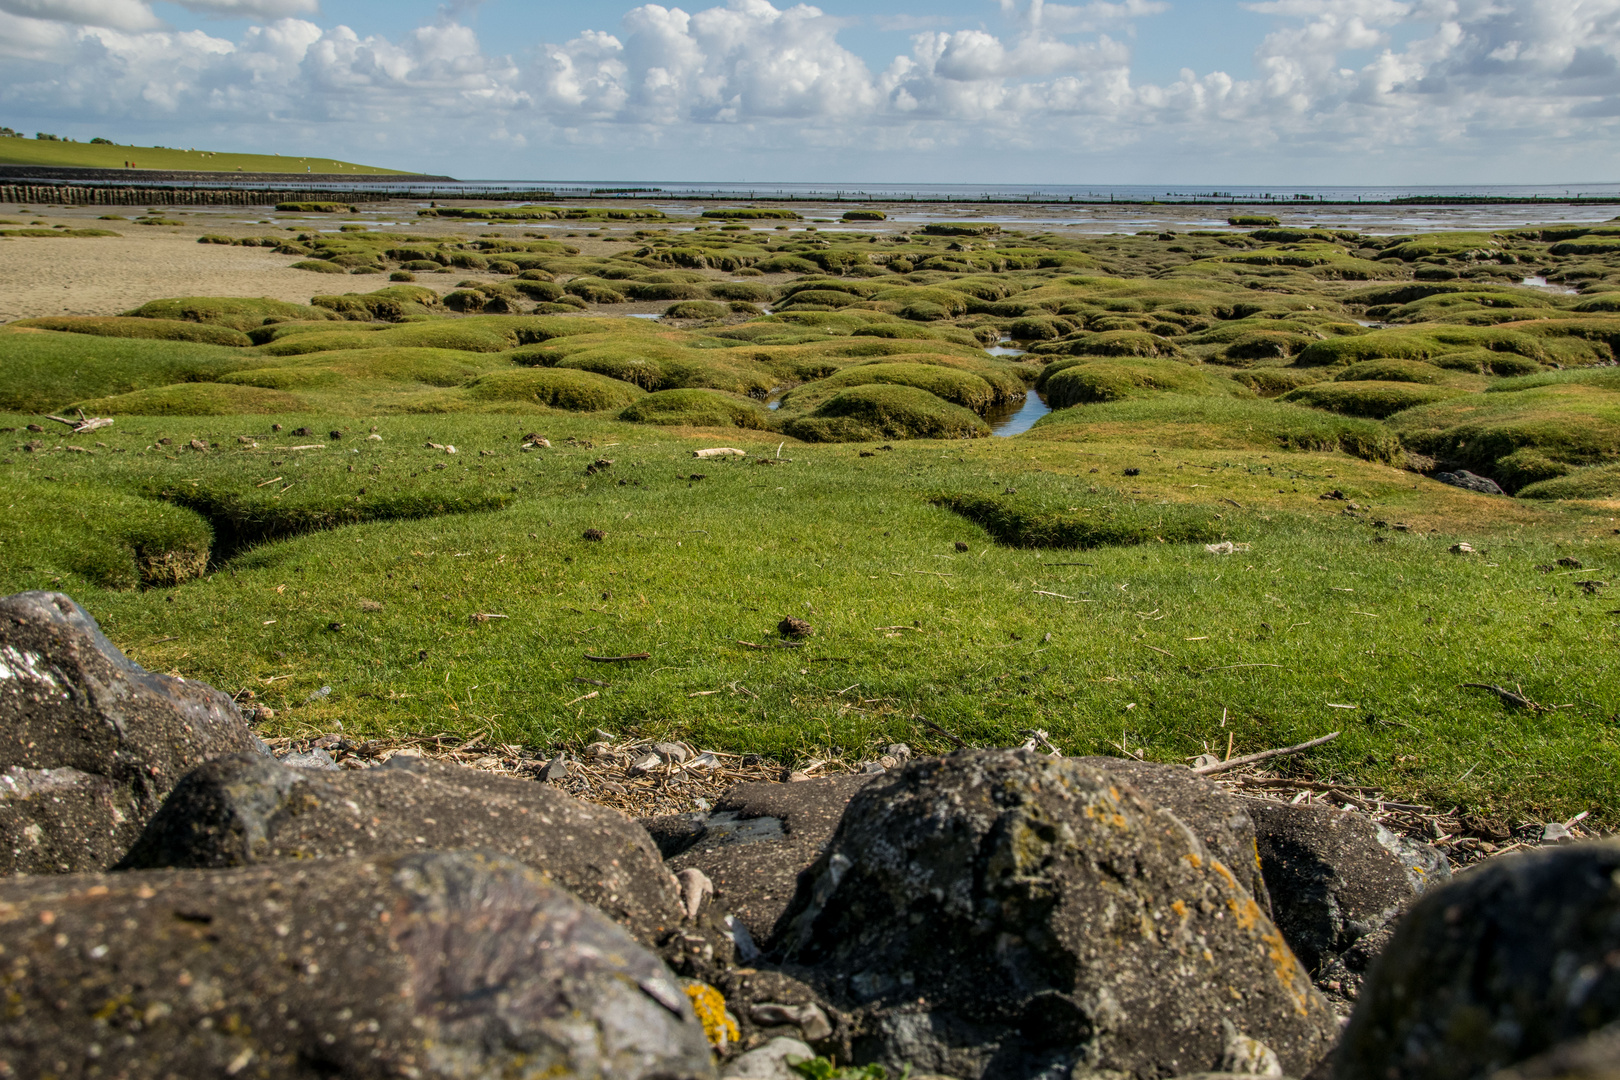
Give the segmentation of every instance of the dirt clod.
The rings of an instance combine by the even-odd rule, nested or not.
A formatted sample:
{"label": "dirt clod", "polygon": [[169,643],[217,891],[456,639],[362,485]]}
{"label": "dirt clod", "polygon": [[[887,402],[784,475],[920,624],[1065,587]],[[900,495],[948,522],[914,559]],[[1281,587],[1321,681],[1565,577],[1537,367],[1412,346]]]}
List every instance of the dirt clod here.
{"label": "dirt clod", "polygon": [[794,637],[803,637],[812,635],[814,631],[813,627],[805,620],[792,616],[786,616],[778,625],[778,630],[783,636]]}

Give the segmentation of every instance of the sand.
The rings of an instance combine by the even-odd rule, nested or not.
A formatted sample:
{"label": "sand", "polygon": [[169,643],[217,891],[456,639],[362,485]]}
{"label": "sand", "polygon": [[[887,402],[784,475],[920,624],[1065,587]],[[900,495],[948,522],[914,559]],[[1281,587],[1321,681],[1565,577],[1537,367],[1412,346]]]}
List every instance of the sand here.
{"label": "sand", "polygon": [[[369,204],[357,214],[327,215],[280,214],[267,207],[193,207],[164,209],[163,217],[184,222],[176,227],[99,220],[109,207],[39,208],[0,206],[0,220],[114,230],[121,236],[94,238],[0,238],[0,322],[45,315],[117,315],[154,299],[193,296],[265,297],[306,304],[313,295],[372,291],[389,284],[384,275],[329,276],[290,268],[301,257],[275,254],[272,249],[197,243],[203,234],[221,234],[237,238],[333,230],[347,222],[361,222],[374,230],[440,237],[486,234],[550,236],[576,246],[589,256],[625,253],[633,233],[647,223],[505,223],[416,218],[420,203]],[[1231,208],[1175,206],[930,205],[898,204],[882,206],[892,217],[887,223],[846,225],[831,222],[846,206],[795,205],[795,209],[828,232],[900,232],[926,221],[994,221],[1009,227],[1075,235],[1169,229],[1227,229],[1223,215]],[[1289,226],[1316,224],[1383,234],[1465,228],[1504,228],[1536,221],[1607,220],[1614,207],[1364,207],[1279,207],[1272,210]],[[447,294],[463,280],[498,276],[458,271],[418,275],[417,283]],[[649,303],[592,308],[588,315],[658,314],[667,304]],[[651,203],[675,213],[701,213],[703,205]],[[133,220],[141,207],[112,210]],[[614,243],[584,235],[589,230],[615,238]]]}

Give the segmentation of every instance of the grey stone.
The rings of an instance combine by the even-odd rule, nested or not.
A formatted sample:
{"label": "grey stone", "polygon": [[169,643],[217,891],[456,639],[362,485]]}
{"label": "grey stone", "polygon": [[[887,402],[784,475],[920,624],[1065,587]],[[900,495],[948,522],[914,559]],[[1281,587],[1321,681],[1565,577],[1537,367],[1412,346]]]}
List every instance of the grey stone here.
{"label": "grey stone", "polygon": [[774,1037],[758,1048],[739,1055],[722,1069],[721,1076],[727,1080],[802,1080],[799,1074],[789,1066],[789,1062],[807,1060],[816,1056],[811,1048],[800,1040],[788,1037]]}
{"label": "grey stone", "polygon": [[320,771],[339,771],[339,766],[326,749],[317,748],[309,751],[291,753],[279,759],[282,764],[288,767]]}
{"label": "grey stone", "polygon": [[813,864],[834,832],[850,799],[876,776],[860,775],[811,779],[795,783],[750,783],[733,786],[715,805],[715,810],[703,820],[703,832],[667,862],[677,872],[690,866],[700,869],[714,882],[716,906],[731,913],[745,925],[753,939],[769,950],[771,939],[798,886],[799,874]]}
{"label": "grey stone", "polygon": [[615,810],[578,801],[549,786],[413,757],[397,757],[381,768],[333,773],[294,769],[261,757],[234,755],[208,763],[184,778],[122,863],[123,868],[228,867],[282,859],[332,858],[410,850],[483,849],[510,856],[532,866],[628,928],[643,943],[654,944],[683,921],[679,890],[644,831]]}
{"label": "grey stone", "polygon": [[1275,922],[1301,962],[1314,972],[1365,936],[1381,928],[1434,881],[1450,877],[1449,863],[1438,849],[1395,835],[1358,813],[1319,806],[1294,806],[1256,801],[1248,806],[1255,827],[1262,871],[1271,894]]}
{"label": "grey stone", "polygon": [[1184,767],[1121,758],[1087,757],[1078,760],[1101,769],[1130,784],[1151,803],[1174,814],[1195,833],[1208,852],[1227,866],[1268,915],[1272,914],[1270,898],[1261,870],[1254,825],[1247,808],[1250,804],[1224,791],[1220,786]]}
{"label": "grey stone", "polygon": [[1445,484],[1485,494],[1504,495],[1505,491],[1494,481],[1488,478],[1479,476],[1466,470],[1458,470],[1454,472],[1438,472],[1433,475],[1435,479]]}
{"label": "grey stone", "polygon": [[1215,1069],[1228,1050],[1227,1024],[1270,1049],[1285,1069],[1301,1075],[1327,1053],[1339,1024],[1253,896],[1207,853],[1195,833],[1099,768],[1024,751],[965,751],[909,765],[855,794],[828,849],[811,870],[780,935],[780,945],[800,976],[845,1008],[861,1010],[867,1035],[856,1043],[856,1058],[960,1077],[997,1079],[1101,1070],[1151,1078]]}
{"label": "grey stone", "polygon": [[266,865],[219,871],[159,871],[14,879],[0,882],[0,937],[7,959],[7,1018],[0,1050],[0,1076],[116,1076],[132,1080],[240,1076],[277,1080],[326,1078],[612,1077],[681,1080],[714,1076],[707,1040],[676,980],[662,963],[598,913],[514,860],[477,853],[422,853],[390,857]]}
{"label": "grey stone", "polygon": [[1511,1067],[1620,1020],[1620,842],[1609,840],[1566,845],[1496,858],[1416,899],[1369,976],[1336,1057],[1335,1080],[1468,1080]]}
{"label": "grey stone", "polygon": [[1547,1052],[1493,1074],[1489,1080],[1620,1080],[1620,1024],[1611,1024],[1584,1037],[1560,1044]]}
{"label": "grey stone", "polygon": [[61,593],[29,592],[0,599],[0,769],[9,780],[0,786],[0,874],[69,872],[106,869],[125,852],[175,783],[193,767],[222,753],[262,751],[263,744],[247,729],[234,702],[207,685],[147,671],[124,656],[71,598]]}

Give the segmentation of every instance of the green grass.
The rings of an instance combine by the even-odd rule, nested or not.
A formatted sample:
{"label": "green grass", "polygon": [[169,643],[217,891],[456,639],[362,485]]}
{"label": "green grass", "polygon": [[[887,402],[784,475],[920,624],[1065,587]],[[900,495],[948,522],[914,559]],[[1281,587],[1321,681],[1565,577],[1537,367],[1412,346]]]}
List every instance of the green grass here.
{"label": "green grass", "polygon": [[[1620,694],[1605,665],[1570,661],[1619,644],[1606,601],[1532,569],[1569,553],[1597,568],[1620,556],[1608,523],[1565,503],[1534,503],[1482,524],[1484,498],[1430,484],[1416,492],[1407,474],[1335,453],[1287,451],[1273,445],[1180,448],[1138,416],[1129,435],[908,443],[866,459],[853,447],[796,445],[772,468],[778,437],[737,431],[726,439],[753,452],[748,463],[704,463],[695,486],[690,451],[713,439],[561,415],[379,418],[380,443],[350,420],[289,416],[282,423],[351,428],[341,443],[292,455],[286,433],[246,449],[238,420],[130,420],[100,432],[113,447],[94,456],[5,453],[0,477],[9,498],[34,485],[72,503],[151,493],[207,520],[230,556],[208,576],[168,590],[121,591],[97,585],[30,542],[63,515],[9,519],[2,552],[27,551],[28,565],[6,562],[8,587],[67,586],[138,660],[235,690],[250,687],[281,713],[272,731],[456,731],[551,746],[605,729],[788,757],[863,752],[901,738],[924,752],[948,747],[917,715],[977,744],[1008,745],[1039,725],[1069,753],[1105,753],[1122,738],[1154,760],[1179,760],[1208,746],[1243,753],[1343,729],[1342,739],[1291,767],[1376,785],[1410,799],[1539,821],[1593,807],[1607,821]],[[1509,712],[1493,696],[1458,690],[1467,680],[1516,685],[1556,713]],[[1384,534],[1316,496],[1335,487],[1412,531]],[[756,649],[785,613],[804,616],[818,631],[802,649]],[[1070,530],[1099,546],[1070,550],[999,543],[1022,529]],[[220,442],[217,452],[147,451],[159,436]],[[942,491],[985,509],[989,528],[935,503]],[[645,652],[653,659],[604,671],[582,656]],[[1206,553],[1203,535],[1252,545],[1231,557]],[[555,449],[520,452],[517,438],[531,429],[549,437]],[[1476,559],[1446,553],[1459,538],[1489,553]],[[609,683],[582,703],[575,676]],[[1109,542],[1108,523],[1124,520],[1126,544]],[[589,476],[584,468],[605,455],[616,463]],[[426,448],[426,441],[457,445],[455,457]],[[603,543],[581,542],[585,528],[602,529]]]}
{"label": "green grass", "polygon": [[[898,739],[928,753],[950,746],[921,716],[972,743],[1009,746],[1040,726],[1068,753],[1141,751],[1154,761],[1263,749],[1342,729],[1341,740],[1278,768],[1385,789],[1403,800],[1539,822],[1590,810],[1610,825],[1620,693],[1605,658],[1620,642],[1608,581],[1620,551],[1619,313],[1599,300],[1620,286],[1620,255],[1553,253],[1576,235],[1383,240],[1349,235],[931,236],[885,239],[774,229],[667,231],[655,222],[603,257],[532,238],[309,232],[277,240],[279,254],[348,270],[452,269],[456,304],[414,286],[320,290],[309,305],[206,297],[152,302],[125,316],[0,328],[0,405],[25,414],[0,422],[0,585],[69,589],[146,665],[257,693],[280,714],[268,734],[438,732],[576,749],[594,727],[782,758],[864,754]],[[777,314],[684,324],[583,315],[585,292],[657,303],[774,304]],[[982,437],[1034,383],[1059,407],[1020,437]],[[1522,298],[1502,281],[1523,266],[1584,286],[1584,298]],[[1459,465],[1496,478],[1519,498],[1475,495],[1425,475]],[[117,421],[83,437],[38,416],[78,402]],[[1462,682],[1517,686],[1547,710],[1512,711]],[[806,617],[817,632],[795,649],[773,635],[784,614]],[[1008,335],[1034,343],[1029,357],[996,360],[980,348]],[[650,660],[603,669],[583,655],[641,653]],[[1566,555],[1585,563],[1579,577],[1537,571]],[[694,461],[694,449],[742,448],[746,459]],[[607,683],[585,699],[576,677]]]}
{"label": "green grass", "polygon": [[1406,381],[1336,381],[1307,385],[1282,396],[1282,400],[1352,416],[1383,419],[1407,409],[1465,395],[1467,391],[1448,387],[1427,385]]}
{"label": "green grass", "polygon": [[261,154],[239,154],[163,148],[0,138],[0,164],[12,165],[123,169],[127,161],[134,161],[138,170],[285,173],[326,173],[349,172],[358,175],[399,175],[400,171],[368,166],[332,159]]}

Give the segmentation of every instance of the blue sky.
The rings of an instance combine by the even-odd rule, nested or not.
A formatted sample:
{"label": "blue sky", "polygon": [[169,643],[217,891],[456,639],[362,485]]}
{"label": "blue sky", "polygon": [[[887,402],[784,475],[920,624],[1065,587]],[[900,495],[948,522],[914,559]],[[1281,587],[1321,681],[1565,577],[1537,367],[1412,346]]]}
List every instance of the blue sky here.
{"label": "blue sky", "polygon": [[320,154],[476,178],[858,182],[1276,184],[1457,184],[1594,182],[1620,175],[1620,0],[937,0],[827,1],[813,7],[779,0],[712,0],[691,4],[391,0],[0,0],[0,124],[141,143]]}

